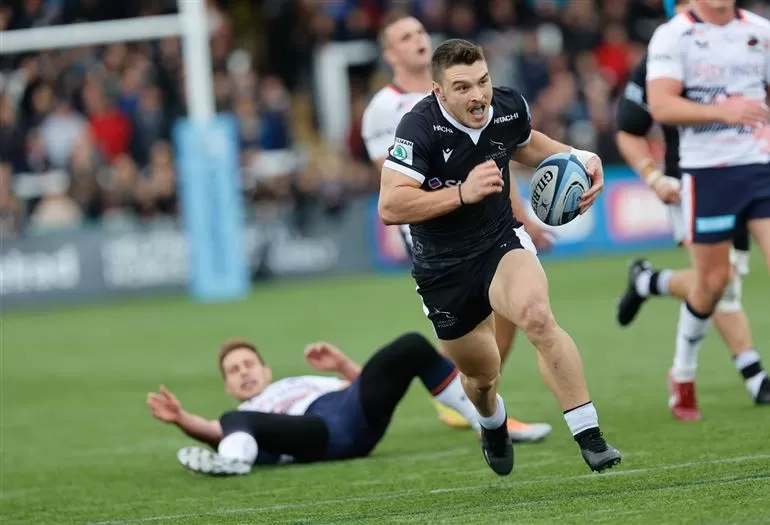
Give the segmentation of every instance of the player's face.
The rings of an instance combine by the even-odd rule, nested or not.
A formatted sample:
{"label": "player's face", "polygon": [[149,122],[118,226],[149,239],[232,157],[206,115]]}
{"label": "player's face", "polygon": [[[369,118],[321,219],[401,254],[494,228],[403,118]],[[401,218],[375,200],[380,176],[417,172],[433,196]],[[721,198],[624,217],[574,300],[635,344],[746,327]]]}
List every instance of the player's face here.
{"label": "player's face", "polygon": [[262,392],[272,381],[272,372],[270,368],[260,363],[254,352],[246,348],[241,348],[230,351],[221,362],[224,373],[226,393],[240,401],[245,401]]}
{"label": "player's face", "polygon": [[480,60],[471,65],[458,65],[452,66],[445,70],[440,83],[434,83],[434,91],[450,114],[461,123],[471,128],[482,128],[487,121],[492,95],[492,85],[486,62]]}
{"label": "player's face", "polygon": [[387,47],[384,52],[386,59],[393,69],[404,68],[411,70],[426,68],[430,66],[432,52],[430,39],[423,25],[416,18],[410,17],[396,22],[386,29],[386,35]]}
{"label": "player's face", "polygon": [[697,0],[700,4],[704,5],[709,8],[719,12],[726,12],[735,9],[736,5],[736,0]]}

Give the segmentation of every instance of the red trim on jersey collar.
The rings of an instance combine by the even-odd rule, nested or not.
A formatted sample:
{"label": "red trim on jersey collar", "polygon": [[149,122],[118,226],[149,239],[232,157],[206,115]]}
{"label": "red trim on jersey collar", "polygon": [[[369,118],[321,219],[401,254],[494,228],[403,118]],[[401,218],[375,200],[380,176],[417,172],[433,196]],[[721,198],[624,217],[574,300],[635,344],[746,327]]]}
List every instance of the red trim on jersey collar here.
{"label": "red trim on jersey collar", "polygon": [[[694,10],[690,10],[685,13],[691,23],[704,23],[702,19],[698,16]],[[741,9],[736,7],[735,12],[735,18],[738,20],[743,20],[744,16]]]}
{"label": "red trim on jersey collar", "polygon": [[392,83],[387,86],[394,91],[399,94],[404,94],[407,92],[399,86],[395,84]]}

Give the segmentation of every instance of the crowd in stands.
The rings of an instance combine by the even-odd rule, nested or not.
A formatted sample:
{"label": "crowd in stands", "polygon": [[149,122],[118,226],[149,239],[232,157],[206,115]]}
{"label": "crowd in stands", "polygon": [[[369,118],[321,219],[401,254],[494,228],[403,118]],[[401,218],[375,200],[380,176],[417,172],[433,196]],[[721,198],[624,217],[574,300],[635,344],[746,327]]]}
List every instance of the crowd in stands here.
{"label": "crowd in stands", "polygon": [[[210,26],[216,111],[233,113],[238,123],[244,196],[250,211],[257,213],[287,202],[299,211],[315,205],[331,213],[340,211],[349,197],[376,191],[378,177],[370,166],[358,132],[361,115],[371,94],[389,80],[387,68],[379,61],[351,70],[352,123],[345,147],[332,146],[319,135],[313,101],[312,52],[327,41],[375,39],[380,22],[390,9],[408,10],[418,16],[432,34],[472,39],[484,45],[495,84],[510,85],[522,91],[531,103],[534,127],[558,139],[601,153],[606,164],[619,161],[613,142],[615,102],[656,26],[664,20],[659,0],[205,0]],[[179,211],[172,131],[176,119],[185,115],[184,69],[179,38],[0,55],[0,238],[92,223],[115,224],[147,218],[175,218]],[[176,11],[176,0],[4,0],[0,8],[0,31],[170,13]],[[766,2],[748,1],[744,6],[767,16]],[[273,154],[293,152],[291,163]]]}

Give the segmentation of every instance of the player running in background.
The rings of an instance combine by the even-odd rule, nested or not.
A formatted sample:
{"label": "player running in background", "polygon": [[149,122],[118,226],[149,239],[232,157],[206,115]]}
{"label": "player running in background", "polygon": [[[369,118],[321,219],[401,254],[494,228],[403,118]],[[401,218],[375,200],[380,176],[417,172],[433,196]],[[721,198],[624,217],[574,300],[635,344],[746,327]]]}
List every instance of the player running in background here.
{"label": "player running in background", "polygon": [[[680,201],[679,136],[675,126],[662,126],[665,145],[665,175],[657,169],[646,137],[654,124],[647,105],[646,88],[646,57],[643,57],[630,79],[618,107],[616,140],[619,150],[626,161],[667,206],[675,241],[681,246],[685,238],[685,223]],[[742,279],[748,271],[748,233],[742,227],[734,237],[732,256],[734,268],[732,276],[714,314],[714,324],[728,348],[752,398],[758,404],[770,404],[770,383],[759,363],[759,355],[754,347],[747,317],[741,305]],[[646,300],[652,296],[667,296],[685,300],[694,281],[693,268],[656,270],[646,258],[633,261],[629,269],[628,288],[618,304],[618,321],[623,327],[631,323]],[[685,386],[683,391],[676,392],[676,400],[670,408],[676,419],[688,419],[699,415],[690,409],[691,403],[687,402],[689,387]],[[676,10],[684,13],[691,0],[679,0]],[[675,0],[671,0],[669,16],[673,16]],[[765,378],[757,383],[758,374]]]}
{"label": "player running in background", "polygon": [[[679,126],[679,165],[682,171],[682,206],[695,276],[680,310],[673,367],[669,374],[670,404],[680,419],[698,419],[700,415],[695,390],[698,352],[712,317],[731,278],[730,252],[735,236],[746,224],[759,245],[770,268],[770,145],[764,130],[770,116],[766,103],[767,85],[770,80],[770,23],[759,16],[736,8],[735,0],[693,0],[688,9],[657,29],[649,45],[646,82],[649,107],[653,119],[665,125]],[[742,352],[736,362],[754,399],[765,396],[768,380],[755,351]],[[659,273],[655,287],[661,287]]]}
{"label": "player running in background", "polygon": [[500,370],[500,355],[495,337],[493,311],[520,327],[536,348],[542,376],[559,401],[569,427],[590,469],[600,471],[620,462],[620,454],[606,443],[599,429],[598,416],[587,389],[581,359],[573,340],[558,326],[551,311],[546,277],[527,233],[511,212],[511,194],[518,191],[510,181],[510,158],[532,168],[554,153],[570,151],[584,162],[594,184],[581,201],[581,212],[593,204],[603,185],[601,161],[595,154],[575,150],[531,129],[529,106],[520,94],[509,88],[493,88],[481,48],[469,41],[454,39],[442,43],[433,53],[431,67],[434,91],[401,119],[382,171],[378,210],[384,224],[409,224],[414,248],[412,274],[443,351],[461,370],[464,388],[481,416],[482,446],[487,464],[499,475],[508,475],[513,467],[513,451],[506,427],[506,411],[502,397],[497,394]]}
{"label": "player running in background", "polygon": [[286,378],[273,382],[271,370],[256,347],[250,341],[234,339],[223,344],[219,351],[218,363],[227,393],[240,402],[237,410],[226,412],[218,420],[209,420],[184,410],[174,395],[161,385],[159,393],[148,393],[147,402],[153,416],[160,421],[175,425],[187,435],[215,449],[194,446],[181,449],[176,456],[181,464],[190,470],[211,475],[236,475],[249,473],[254,465],[346,459],[367,456],[384,436],[396,407],[406,393],[413,379],[418,377],[431,395],[460,413],[478,430],[479,424],[475,409],[464,393],[456,368],[420,334],[408,333],[387,344],[373,355],[362,368],[332,344],[320,341],[305,348],[305,360],[317,371],[337,373],[341,378],[326,376],[303,376]]}
{"label": "player running in background", "polygon": [[[432,85],[430,63],[432,50],[430,39],[422,23],[412,16],[396,13],[385,20],[380,31],[379,42],[383,56],[393,71],[392,83],[376,93],[364,112],[362,124],[362,136],[369,156],[379,172],[394,141],[396,129],[401,118],[417,103],[431,93]],[[536,442],[543,440],[552,431],[551,426],[545,423],[527,424],[512,418],[508,418],[508,429],[513,441]],[[502,362],[506,359],[513,344],[515,333],[515,326],[504,318],[495,315],[495,332]],[[442,422],[454,428],[466,428],[470,425],[459,413],[433,399]],[[551,246],[547,230],[535,222],[526,220],[525,227],[539,249],[546,249]],[[519,217],[528,217],[517,194],[512,194],[513,211]],[[400,228],[407,250],[411,253],[411,238],[407,224]]]}

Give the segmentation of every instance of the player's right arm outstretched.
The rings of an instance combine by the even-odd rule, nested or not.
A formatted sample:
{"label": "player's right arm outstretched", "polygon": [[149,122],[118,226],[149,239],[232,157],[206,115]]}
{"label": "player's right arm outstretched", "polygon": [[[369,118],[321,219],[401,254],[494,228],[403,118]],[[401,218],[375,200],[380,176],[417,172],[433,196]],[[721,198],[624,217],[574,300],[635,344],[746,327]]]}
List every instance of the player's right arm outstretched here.
{"label": "player's right arm outstretched", "polygon": [[223,432],[219,420],[208,420],[202,417],[185,411],[175,395],[161,385],[159,393],[147,393],[147,403],[153,416],[164,423],[173,424],[190,437],[214,447],[222,440]]}
{"label": "player's right arm outstretched", "polygon": [[502,192],[504,187],[502,176],[494,160],[482,163],[471,171],[462,185],[458,185],[431,192],[423,190],[422,185],[430,171],[431,145],[431,131],[424,117],[416,113],[408,113],[403,117],[396,131],[396,138],[382,169],[378,209],[382,222],[387,225],[409,224],[420,223],[451,212],[464,205],[476,203],[493,193]]}

